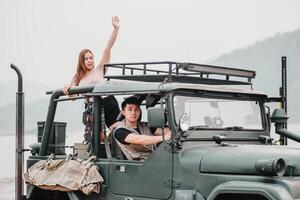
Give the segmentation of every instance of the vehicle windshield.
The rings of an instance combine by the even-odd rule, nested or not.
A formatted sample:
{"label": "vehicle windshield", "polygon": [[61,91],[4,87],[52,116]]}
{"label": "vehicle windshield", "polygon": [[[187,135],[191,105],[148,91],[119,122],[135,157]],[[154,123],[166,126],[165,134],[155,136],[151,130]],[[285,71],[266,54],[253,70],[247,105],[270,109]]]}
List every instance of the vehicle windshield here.
{"label": "vehicle windshield", "polygon": [[252,100],[238,100],[215,98],[207,98],[191,96],[176,95],[173,99],[174,110],[176,122],[178,122],[182,114],[185,113],[189,116],[189,125],[190,129],[229,129],[232,127],[237,127],[241,129],[262,130],[263,128],[262,124],[261,111],[260,106],[258,101]]}

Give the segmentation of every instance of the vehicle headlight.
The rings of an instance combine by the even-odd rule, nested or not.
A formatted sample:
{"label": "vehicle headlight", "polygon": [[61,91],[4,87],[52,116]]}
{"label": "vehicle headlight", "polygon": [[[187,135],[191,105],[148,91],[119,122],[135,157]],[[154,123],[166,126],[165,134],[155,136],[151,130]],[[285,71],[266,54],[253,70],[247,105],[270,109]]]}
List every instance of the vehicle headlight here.
{"label": "vehicle headlight", "polygon": [[280,158],[278,159],[265,159],[259,160],[255,163],[255,167],[256,171],[265,176],[283,176],[286,170],[286,165],[284,159]]}

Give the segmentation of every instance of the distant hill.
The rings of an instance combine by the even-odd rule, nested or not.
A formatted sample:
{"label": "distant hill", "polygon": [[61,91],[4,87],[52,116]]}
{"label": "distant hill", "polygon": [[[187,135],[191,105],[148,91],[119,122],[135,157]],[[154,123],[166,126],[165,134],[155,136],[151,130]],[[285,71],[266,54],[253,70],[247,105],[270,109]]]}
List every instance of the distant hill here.
{"label": "distant hill", "polygon": [[257,72],[257,76],[254,81],[254,88],[260,90],[267,92],[271,96],[279,96],[279,88],[281,85],[281,56],[287,56],[287,64],[288,92],[287,90],[288,98],[288,114],[291,121],[300,121],[300,55],[300,30],[295,30],[297,31],[282,34],[278,34],[273,37],[256,43],[245,48],[236,50],[230,53],[221,56],[211,61],[210,64],[254,70]]}
{"label": "distant hill", "polygon": [[[49,101],[50,96],[46,96],[45,92],[51,90],[56,89],[52,86],[47,85],[43,84],[26,81],[23,84],[24,95],[25,105],[25,133],[37,133],[37,121],[44,121],[46,117]],[[16,94],[17,90],[17,81],[2,81],[0,84],[0,90],[3,96],[0,99],[0,135],[7,134],[15,133]],[[75,101],[75,102],[69,105],[64,106],[66,111],[63,113],[60,105],[57,112],[61,112],[57,120],[74,122],[71,128],[69,124],[67,128],[73,129],[80,130],[81,124],[81,115],[82,111],[80,110],[84,106],[76,106],[75,105],[73,109],[73,104],[80,103],[79,101]]]}
{"label": "distant hill", "polygon": [[[82,113],[84,108],[82,100],[74,101],[70,103],[61,102],[57,107],[56,116],[55,121],[67,122],[67,130],[71,131],[74,130],[78,131],[79,130],[83,130],[83,126],[81,121],[82,119]],[[37,121],[45,121],[48,109],[49,102],[49,98],[44,98],[37,101],[32,102],[25,105],[25,133],[37,133]],[[15,133],[15,127],[16,119],[15,121],[16,105],[13,103],[9,103],[4,106],[0,107],[0,135]]]}
{"label": "distant hill", "polygon": [[[31,82],[25,81],[23,84],[23,88],[25,95],[24,94],[25,99],[25,103],[31,103],[45,97],[45,92],[49,90],[53,89],[53,86],[46,85],[44,84]],[[18,85],[17,80],[15,81],[4,81],[0,82],[0,90],[2,94],[5,94],[5,98],[3,97],[0,98],[0,107],[11,103],[15,103],[16,98],[16,94]]]}

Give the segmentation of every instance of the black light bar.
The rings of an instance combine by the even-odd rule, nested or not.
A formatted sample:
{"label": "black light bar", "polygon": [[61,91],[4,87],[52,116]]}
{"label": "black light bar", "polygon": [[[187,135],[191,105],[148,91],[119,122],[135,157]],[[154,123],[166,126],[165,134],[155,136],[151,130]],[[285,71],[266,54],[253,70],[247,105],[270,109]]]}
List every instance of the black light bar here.
{"label": "black light bar", "polygon": [[199,72],[205,74],[215,74],[231,76],[243,77],[250,78],[254,78],[256,74],[256,72],[254,71],[239,69],[223,67],[210,65],[201,64],[189,63],[181,63],[180,65],[182,69],[187,70],[185,71]]}

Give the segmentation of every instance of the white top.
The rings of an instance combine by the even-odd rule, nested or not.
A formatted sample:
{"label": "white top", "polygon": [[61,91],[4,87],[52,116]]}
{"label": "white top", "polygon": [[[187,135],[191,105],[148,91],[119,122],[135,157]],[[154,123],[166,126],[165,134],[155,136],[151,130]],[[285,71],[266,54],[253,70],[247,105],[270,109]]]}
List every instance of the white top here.
{"label": "white top", "polygon": [[104,80],[103,77],[103,67],[97,67],[92,70],[85,76],[80,80],[79,85],[80,86],[87,85],[91,85],[98,84],[100,82]]}
{"label": "white top", "polygon": [[[91,85],[95,85],[99,83],[104,81],[103,74],[103,68],[102,66],[98,66],[92,70],[85,76],[81,79],[78,86]],[[93,102],[93,98],[89,98],[89,101],[92,102]],[[108,97],[103,95],[102,97],[103,99]]]}

